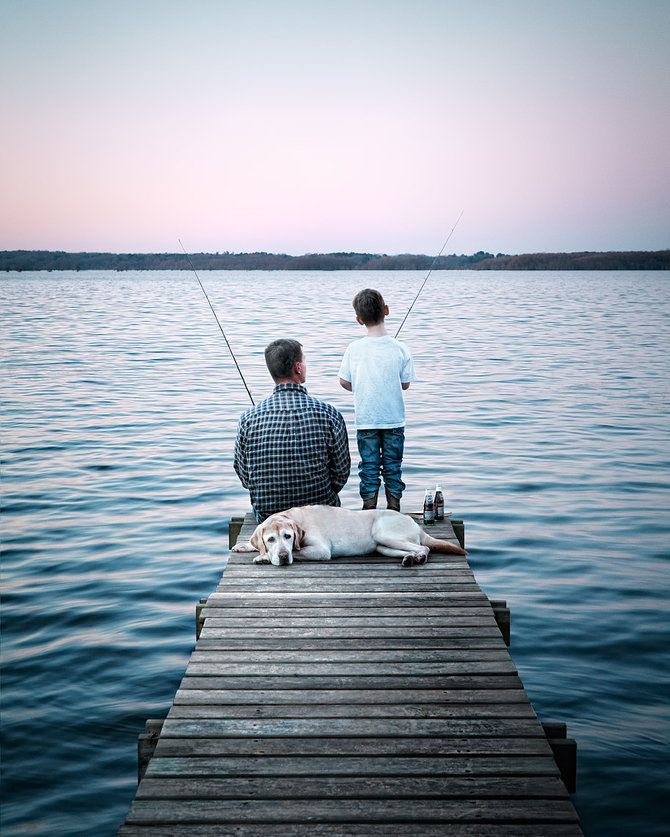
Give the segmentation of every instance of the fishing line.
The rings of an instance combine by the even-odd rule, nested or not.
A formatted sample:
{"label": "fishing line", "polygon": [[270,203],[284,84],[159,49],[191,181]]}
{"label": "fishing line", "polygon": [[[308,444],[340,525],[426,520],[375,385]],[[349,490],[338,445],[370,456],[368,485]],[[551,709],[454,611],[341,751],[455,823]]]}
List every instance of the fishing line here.
{"label": "fishing line", "polygon": [[444,243],[440,251],[434,259],[426,276],[419,290],[410,306],[395,335],[396,339],[399,333],[413,308],[426,283],[432,272],[436,262],[442,254],[448,243],[451,237],[463,214],[464,210],[462,210]]}
{"label": "fishing line", "polygon": [[190,264],[192,270],[200,286],[214,316],[234,362],[238,372],[249,396],[251,403],[255,406],[254,400],[245,380],[241,370],[214,308],[193,264],[191,258],[185,249],[181,239],[178,239],[180,245]]}

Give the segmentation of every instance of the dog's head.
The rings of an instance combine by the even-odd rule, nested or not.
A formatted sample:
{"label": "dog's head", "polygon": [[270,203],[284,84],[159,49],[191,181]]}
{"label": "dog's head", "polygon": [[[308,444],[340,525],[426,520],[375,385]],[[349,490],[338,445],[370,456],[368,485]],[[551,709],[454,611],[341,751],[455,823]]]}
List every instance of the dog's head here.
{"label": "dog's head", "polygon": [[265,557],[275,566],[291,564],[293,560],[293,551],[300,549],[305,533],[303,529],[293,520],[284,514],[278,513],[269,517],[257,526],[249,542],[259,551],[261,558]]}

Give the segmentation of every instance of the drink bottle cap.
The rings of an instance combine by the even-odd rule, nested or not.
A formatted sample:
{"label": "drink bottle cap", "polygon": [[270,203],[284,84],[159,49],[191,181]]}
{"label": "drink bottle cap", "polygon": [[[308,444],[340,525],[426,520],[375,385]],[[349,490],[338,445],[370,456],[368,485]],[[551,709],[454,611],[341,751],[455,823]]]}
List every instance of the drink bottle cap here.
{"label": "drink bottle cap", "polygon": [[435,490],[437,491],[441,491],[441,485],[438,483]]}

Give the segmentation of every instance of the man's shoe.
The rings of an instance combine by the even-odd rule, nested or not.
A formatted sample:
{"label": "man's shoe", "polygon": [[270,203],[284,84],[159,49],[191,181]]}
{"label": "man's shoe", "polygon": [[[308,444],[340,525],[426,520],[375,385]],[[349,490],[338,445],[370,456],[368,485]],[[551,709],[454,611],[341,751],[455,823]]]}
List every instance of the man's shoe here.
{"label": "man's shoe", "polygon": [[372,497],[363,498],[363,503],[362,510],[369,510],[376,509],[377,505],[378,493],[376,492]]}
{"label": "man's shoe", "polygon": [[388,489],[385,488],[385,491],[387,503],[387,509],[400,512],[400,498],[396,497],[390,493]]}

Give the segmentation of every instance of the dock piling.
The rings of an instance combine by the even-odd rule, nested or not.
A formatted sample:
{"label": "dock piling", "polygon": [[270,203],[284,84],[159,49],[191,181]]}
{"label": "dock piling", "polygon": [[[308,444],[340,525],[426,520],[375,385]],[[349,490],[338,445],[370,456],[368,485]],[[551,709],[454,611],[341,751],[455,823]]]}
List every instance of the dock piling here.
{"label": "dock piling", "polygon": [[241,529],[244,523],[244,517],[231,517],[229,523],[229,550],[233,547],[237,541]]}
{"label": "dock piling", "polygon": [[500,630],[506,645],[509,647],[511,640],[511,613],[505,600],[490,600],[496,622]]}
{"label": "dock piling", "polygon": [[163,719],[150,719],[145,722],[145,732],[138,735],[138,784],[142,781],[148,765],[154,753],[158,739],[164,723]]}
{"label": "dock piling", "polygon": [[552,751],[562,779],[569,793],[576,793],[577,768],[577,740],[567,737],[567,725],[563,723],[543,723],[542,726]]}

